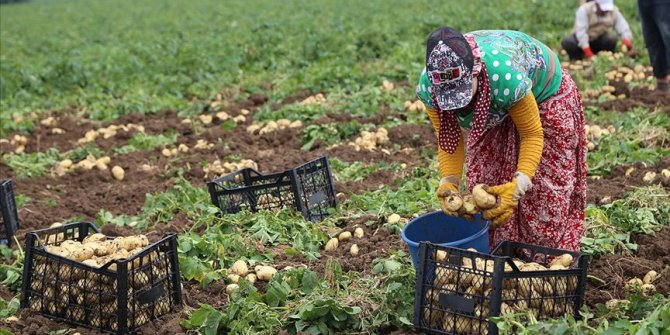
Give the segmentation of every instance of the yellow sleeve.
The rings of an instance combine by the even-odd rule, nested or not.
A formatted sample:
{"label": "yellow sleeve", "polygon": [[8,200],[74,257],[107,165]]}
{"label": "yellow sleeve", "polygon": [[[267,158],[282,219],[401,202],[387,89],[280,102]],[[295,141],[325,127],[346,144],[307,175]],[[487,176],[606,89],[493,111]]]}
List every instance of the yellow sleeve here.
{"label": "yellow sleeve", "polygon": [[533,178],[542,155],[543,147],[543,130],[539,115],[539,110],[533,93],[532,92],[519,101],[510,109],[509,114],[516,127],[520,137],[520,145],[519,156],[517,164],[517,171],[521,172]]}
{"label": "yellow sleeve", "polygon": [[[462,173],[465,156],[464,141],[462,134],[459,137],[459,142],[454,153],[450,154],[438,147],[438,161],[440,177],[442,178],[448,176],[456,176],[460,179]],[[440,129],[439,117],[436,110],[430,108],[426,108],[426,112],[428,115],[435,131],[436,136],[439,138],[439,127]]]}

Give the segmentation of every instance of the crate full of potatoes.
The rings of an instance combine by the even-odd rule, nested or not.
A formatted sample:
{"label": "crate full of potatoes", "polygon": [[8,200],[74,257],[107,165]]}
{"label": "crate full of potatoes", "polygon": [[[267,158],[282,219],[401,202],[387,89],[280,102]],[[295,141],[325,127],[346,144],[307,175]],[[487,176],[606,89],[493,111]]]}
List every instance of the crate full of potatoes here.
{"label": "crate full of potatoes", "polygon": [[417,272],[414,323],[416,328],[427,333],[440,334],[498,334],[495,323],[488,322],[487,318],[514,312],[530,313],[537,319],[557,318],[569,314],[579,318],[578,312],[582,305],[588,264],[588,256],[574,252],[509,241],[503,241],[489,254],[479,253],[472,249],[467,250],[421,242],[419,253],[419,264]]}
{"label": "crate full of potatoes", "polygon": [[153,244],[144,235],[121,237],[113,237],[102,235],[95,226],[86,222],[64,225],[58,225],[26,234],[26,253],[23,274],[21,307],[31,309],[51,318],[103,331],[121,334],[132,333],[144,324],[172,311],[182,303],[176,234],[169,234]]}

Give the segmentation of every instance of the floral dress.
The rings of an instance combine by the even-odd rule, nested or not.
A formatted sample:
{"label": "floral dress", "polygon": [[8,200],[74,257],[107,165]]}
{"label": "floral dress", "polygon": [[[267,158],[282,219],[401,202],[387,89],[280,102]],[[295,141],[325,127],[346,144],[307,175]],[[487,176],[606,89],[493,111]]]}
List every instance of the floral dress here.
{"label": "floral dress", "polygon": [[[440,136],[451,136],[461,128],[470,129],[466,143],[466,177],[470,191],[475,184],[497,185],[509,182],[516,171],[520,144],[520,137],[507,111],[532,91],[538,105],[544,136],[544,147],[540,161],[532,181],[534,186],[520,200],[517,212],[509,223],[490,232],[491,247],[504,240],[511,240],[570,250],[579,250],[583,227],[586,198],[586,142],[582,104],[578,89],[567,72],[561,69],[556,55],[542,43],[521,32],[498,30],[484,30],[465,34],[482,73],[479,91],[488,94],[477,94],[474,111],[440,111]],[[417,95],[428,108],[437,109],[431,97],[431,86],[424,69],[419,80]],[[455,115],[458,126],[448,126]]]}

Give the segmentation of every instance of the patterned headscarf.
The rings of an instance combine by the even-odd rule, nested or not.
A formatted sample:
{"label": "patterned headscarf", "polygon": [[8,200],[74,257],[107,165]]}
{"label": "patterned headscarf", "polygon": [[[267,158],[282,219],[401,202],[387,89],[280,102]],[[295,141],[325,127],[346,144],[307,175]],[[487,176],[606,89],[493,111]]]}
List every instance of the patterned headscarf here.
{"label": "patterned headscarf", "polygon": [[[475,59],[473,70],[473,77],[478,78],[478,87],[477,92],[474,97],[474,108],[470,134],[467,141],[468,145],[476,142],[484,131],[490,107],[490,85],[485,66],[481,60],[482,54],[477,45],[472,35],[464,34],[465,37],[473,52]],[[438,144],[441,149],[450,154],[454,153],[458,144],[459,138],[461,133],[455,111],[448,111],[438,110],[440,125],[438,140]],[[439,108],[433,87],[431,90],[431,98],[434,106]]]}

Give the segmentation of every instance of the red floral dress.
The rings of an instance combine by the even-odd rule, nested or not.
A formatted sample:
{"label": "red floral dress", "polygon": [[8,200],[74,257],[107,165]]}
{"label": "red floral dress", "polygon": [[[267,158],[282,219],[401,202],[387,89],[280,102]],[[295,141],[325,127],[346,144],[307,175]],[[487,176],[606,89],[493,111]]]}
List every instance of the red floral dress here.
{"label": "red floral dress", "polygon": [[[532,182],[534,186],[520,200],[518,209],[510,222],[490,232],[490,243],[491,247],[504,240],[510,240],[569,250],[579,250],[581,237],[583,233],[584,214],[586,203],[586,138],[584,130],[584,120],[581,99],[577,87],[568,73],[564,69],[560,87],[557,93],[538,105],[544,134],[544,147],[541,159]],[[474,185],[481,183],[497,185],[509,182],[516,170],[519,151],[519,136],[511,118],[506,118],[500,125],[486,129],[475,143],[468,141],[466,163],[466,177],[471,192]]]}

